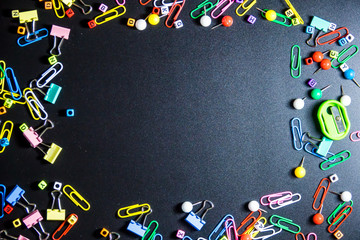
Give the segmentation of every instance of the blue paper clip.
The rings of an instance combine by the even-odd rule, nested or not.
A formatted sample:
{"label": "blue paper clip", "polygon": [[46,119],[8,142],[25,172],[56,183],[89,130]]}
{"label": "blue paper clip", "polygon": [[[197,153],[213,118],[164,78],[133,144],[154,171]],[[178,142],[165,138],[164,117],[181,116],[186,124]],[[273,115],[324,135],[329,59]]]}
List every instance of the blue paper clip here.
{"label": "blue paper clip", "polygon": [[[146,219],[148,215],[152,213],[152,209],[151,208],[148,212],[140,214],[138,218],[134,221],[135,220],[131,220],[127,228],[128,231],[132,232],[137,235],[141,237],[143,237],[145,234],[147,230],[147,228],[145,225]],[[145,215],[142,224],[138,223],[138,222],[145,213]],[[144,211],[144,207],[142,207],[142,212]]]}
{"label": "blue paper clip", "polygon": [[[11,93],[11,95],[14,100],[18,100],[22,97],[22,93],[20,88],[18,84],[17,78],[15,76],[13,69],[11,67],[7,67],[5,70],[5,75],[8,86]],[[13,79],[14,87],[16,88],[15,91],[11,82],[10,75],[8,73],[9,70],[11,73],[11,78]],[[16,97],[13,95],[16,94],[20,96]]]}
{"label": "blue paper clip", "polygon": [[[310,142],[306,142],[304,146],[304,150],[308,153],[314,156],[322,159],[326,161],[329,159],[324,156],[322,156],[316,153],[317,148],[311,143]],[[336,155],[330,152],[326,153],[331,156],[332,156]],[[307,147],[311,145],[312,147],[309,151],[309,147]]]}
{"label": "blue paper clip", "polygon": [[291,121],[291,130],[293,142],[293,145],[296,150],[298,150],[298,151],[303,149],[302,134],[303,136],[301,124],[301,120],[298,118],[293,118]]}
{"label": "blue paper clip", "polygon": [[[150,222],[146,231],[141,240],[153,240],[156,234],[157,234],[156,231],[159,225],[157,221],[154,220]],[[151,230],[151,225],[155,224],[153,225],[155,225],[154,229]],[[161,234],[160,236],[162,237]]]}
{"label": "blue paper clip", "polygon": [[[232,215],[228,214],[224,216],[215,227],[208,237],[208,240],[217,240],[221,237],[225,235],[226,229],[225,224],[226,220],[230,219],[234,219],[234,217]],[[215,234],[217,234],[215,238],[213,238]]]}
{"label": "blue paper clip", "polygon": [[1,190],[0,193],[1,208],[0,211],[0,217],[1,219],[4,215],[5,201],[6,191],[6,187],[2,184],[0,184],[0,188],[3,188],[2,192]]}
{"label": "blue paper clip", "polygon": [[[205,216],[208,210],[212,209],[214,206],[214,205],[211,201],[207,200],[204,200],[202,206],[195,214],[192,210],[185,219],[185,220],[197,230],[201,230],[202,228],[206,223],[203,219]],[[201,211],[203,210],[206,205],[207,201],[210,205],[210,207],[205,210],[201,217],[200,218],[197,214]]]}
{"label": "blue paper clip", "polygon": [[185,239],[189,240],[192,240],[192,238],[188,236],[185,236],[181,239],[183,240],[187,240]]}
{"label": "blue paper clip", "polygon": [[163,236],[159,233],[156,233],[153,238],[153,240],[154,240],[158,237],[161,239],[159,240],[163,240]]}
{"label": "blue paper clip", "polygon": [[49,34],[47,29],[45,28],[41,28],[43,29],[40,29],[35,32],[30,34],[29,36],[33,36],[34,35],[38,37],[30,41],[26,39],[26,36],[21,36],[23,37],[18,38],[17,43],[20,47],[23,47],[28,45],[39,41],[47,37],[48,35]]}

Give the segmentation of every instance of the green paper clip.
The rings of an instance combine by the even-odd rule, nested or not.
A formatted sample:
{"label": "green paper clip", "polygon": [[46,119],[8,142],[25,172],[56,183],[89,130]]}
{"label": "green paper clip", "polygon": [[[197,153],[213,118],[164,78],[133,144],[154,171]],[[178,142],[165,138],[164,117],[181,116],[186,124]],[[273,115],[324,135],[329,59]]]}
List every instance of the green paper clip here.
{"label": "green paper clip", "polygon": [[[327,221],[329,225],[332,223],[331,218],[335,219],[336,215],[337,215],[341,208],[343,208],[346,203],[347,203],[349,202],[344,202],[340,204],[339,204],[332,213],[328,216]],[[353,207],[353,202],[351,199],[350,202],[349,206]],[[333,224],[338,224],[336,223],[342,219],[340,218]],[[343,212],[345,213],[345,214],[349,212],[347,211],[351,210],[349,209]]]}
{"label": "green paper clip", "polygon": [[[299,46],[297,45],[293,45],[291,49],[291,66],[290,73],[293,78],[299,78],[301,75],[301,57],[300,52],[301,50]],[[298,50],[297,56],[297,60],[295,61],[296,57],[294,55],[294,49],[297,48]],[[298,71],[298,75],[294,75],[294,72]],[[294,68],[294,63],[296,62],[296,66]]]}
{"label": "green paper clip", "polygon": [[[279,24],[283,26],[290,27],[294,24],[292,24],[292,19],[282,14],[278,13],[276,13],[276,16],[282,19],[282,21],[276,20],[276,19],[270,22],[273,22]],[[261,14],[265,19],[265,13],[270,9],[263,9],[264,12],[261,12]],[[288,21],[289,21],[289,23],[285,23]]]}
{"label": "green paper clip", "polygon": [[[337,67],[338,69],[340,65],[346,62],[350,59],[355,55],[358,53],[359,49],[357,45],[353,45],[346,49],[344,49],[339,53],[337,58],[335,59],[334,57],[331,61],[331,66],[336,69]],[[341,57],[346,53],[352,49],[350,48],[355,48],[355,52],[346,56],[343,60],[340,60]],[[336,61],[340,64],[334,66],[333,62]]]}
{"label": "green paper clip", "polygon": [[[338,153],[333,156],[332,156],[327,160],[322,162],[320,165],[321,170],[327,170],[341,163],[346,161],[347,160],[351,157],[351,153],[347,150],[345,150],[343,151]],[[340,161],[338,161],[334,163],[332,161],[337,159],[340,158]],[[330,162],[330,164],[326,167],[322,166],[324,165]],[[344,153],[347,153],[348,156],[346,157],[343,156]]]}
{"label": "green paper clip", "polygon": [[[278,227],[284,230],[295,234],[300,232],[301,231],[301,227],[293,222],[291,219],[289,219],[276,215],[272,215],[269,220],[269,222],[273,225]],[[281,225],[280,222],[283,222],[288,224],[297,228],[297,230],[292,230],[287,226]],[[273,222],[273,218],[277,218],[279,219],[275,222]]]}
{"label": "green paper clip", "polygon": [[[141,240],[153,240],[155,235],[156,235],[156,231],[159,225],[157,221],[154,220],[150,222],[148,226],[146,231]],[[153,230],[152,231],[152,232],[149,237],[145,237],[149,234],[150,230],[150,226],[153,224],[155,224],[155,226]]]}
{"label": "green paper clip", "polygon": [[[219,2],[221,0],[218,0],[214,3],[210,2],[210,0],[206,0],[201,3],[193,10],[192,10],[190,14],[191,18],[196,19],[202,16],[207,12],[214,8]],[[198,15],[194,16],[194,13],[199,10],[202,10]],[[206,8],[207,5],[209,5],[210,6]]]}
{"label": "green paper clip", "polygon": [[327,100],[322,103],[319,108],[317,115],[320,125],[323,134],[328,138],[332,140],[340,140],[346,137],[350,130],[350,122],[348,118],[347,113],[345,106],[336,100]]}

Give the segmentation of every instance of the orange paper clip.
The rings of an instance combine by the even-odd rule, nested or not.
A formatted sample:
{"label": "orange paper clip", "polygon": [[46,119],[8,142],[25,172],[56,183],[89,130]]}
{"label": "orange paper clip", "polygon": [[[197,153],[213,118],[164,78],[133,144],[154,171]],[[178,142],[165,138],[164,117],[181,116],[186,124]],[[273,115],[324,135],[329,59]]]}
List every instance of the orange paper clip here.
{"label": "orange paper clip", "polygon": [[[314,198],[313,205],[312,204],[313,209],[317,211],[321,209],[323,205],[323,203],[325,199],[325,197],[329,189],[331,183],[329,179],[327,178],[323,178],[320,182],[313,197]],[[317,207],[315,207],[315,205],[319,196],[321,189],[323,189],[323,193],[321,198],[320,201],[320,205]],[[328,183],[326,187],[321,184],[325,181],[329,182]]]}
{"label": "orange paper clip", "polygon": [[[177,20],[180,13],[185,3],[185,0],[181,3],[176,3],[176,0],[174,0],[174,2],[171,8],[170,8],[168,16],[165,21],[165,25],[169,28],[172,28],[174,24],[175,21]],[[174,14],[174,13],[177,8],[177,12]],[[174,16],[172,19],[173,14]],[[168,23],[171,22],[171,24]]]}
{"label": "orange paper clip", "polygon": [[[237,228],[237,232],[238,236],[240,236],[245,233],[252,227],[255,225],[255,224],[260,218],[262,214],[263,213],[259,210],[256,211],[256,212],[252,212],[241,222],[239,227]],[[247,224],[250,220],[252,220],[251,224],[246,227],[246,228],[243,232],[239,233],[239,230]],[[258,211],[259,215],[258,217],[251,216]]]}
{"label": "orange paper clip", "polygon": [[[322,35],[316,38],[316,41],[318,45],[332,44],[339,40],[341,38],[346,37],[349,33],[348,29],[345,27],[340,27],[342,28],[335,29],[335,30],[328,33]],[[328,38],[330,36],[334,34],[336,34],[338,35],[334,38],[328,40],[324,42],[320,42],[320,39],[324,38]],[[340,30],[345,30],[346,32],[342,35],[340,32]]]}
{"label": "orange paper clip", "polygon": [[[351,213],[352,211],[352,207],[349,205],[348,205],[344,207],[341,212],[337,215],[336,216],[331,223],[328,228],[328,230],[330,233],[334,233],[340,226],[348,217]],[[333,229],[330,229],[334,226],[337,226]],[[343,219],[340,221],[339,221],[342,217]]]}
{"label": "orange paper clip", "polygon": [[[78,216],[75,214],[70,214],[66,220],[55,230],[52,236],[52,239],[55,240],[59,240],[68,233],[70,229],[74,226],[78,219]],[[65,224],[68,224],[64,231],[61,234],[57,239],[55,236],[56,234],[62,230],[63,227],[64,229]]]}
{"label": "orange paper clip", "polygon": [[139,0],[139,3],[142,5],[146,5],[152,0],[146,0],[148,1],[144,2],[141,0]]}

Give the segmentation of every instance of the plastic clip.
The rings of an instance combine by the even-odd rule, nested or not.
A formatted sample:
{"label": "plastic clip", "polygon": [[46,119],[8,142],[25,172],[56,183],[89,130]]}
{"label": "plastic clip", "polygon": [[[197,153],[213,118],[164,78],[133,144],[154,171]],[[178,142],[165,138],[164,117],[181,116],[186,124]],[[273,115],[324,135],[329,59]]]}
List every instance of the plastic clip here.
{"label": "plastic clip", "polygon": [[[22,97],[22,93],[20,87],[19,87],[17,79],[14,73],[14,71],[11,67],[7,67],[5,70],[5,75],[7,83],[8,86],[11,93],[11,95],[14,100],[18,100]],[[14,88],[11,82],[11,80],[13,80]],[[16,98],[14,94],[16,94],[18,95]]]}
{"label": "plastic clip", "polygon": [[[290,73],[293,78],[299,78],[301,75],[301,57],[300,52],[301,50],[299,46],[297,45],[293,45],[291,49],[291,60]],[[298,50],[296,58],[294,54],[294,49],[297,48]],[[297,75],[294,74],[294,72],[297,72]],[[294,63],[296,64],[294,67]],[[296,59],[298,60],[295,60]]]}
{"label": "plastic clip", "polygon": [[[142,237],[142,240],[153,240],[156,234],[156,231],[159,225],[157,221],[154,220],[150,222],[145,233]],[[154,223],[155,227],[151,230],[151,227]]]}
{"label": "plastic clip", "polygon": [[[125,218],[129,217],[143,214],[148,213],[151,209],[150,205],[146,203],[142,204],[136,204],[125,207],[119,209],[117,213],[120,218]],[[140,211],[131,212],[132,210],[140,208]],[[123,211],[125,211],[126,215],[121,215],[122,210]]]}
{"label": "plastic clip", "polygon": [[304,21],[303,20],[296,10],[291,3],[290,0],[285,0],[285,1],[289,7],[295,15],[295,16],[299,21],[300,24],[304,24]]}
{"label": "plastic clip", "polygon": [[[197,230],[201,230],[202,228],[206,223],[203,219],[208,211],[214,207],[214,205],[211,201],[207,200],[204,200],[201,208],[196,212],[191,211],[185,219],[185,220]],[[210,207],[206,208],[200,218],[198,215],[198,213],[204,209],[206,205],[206,203],[210,203]],[[200,203],[202,202],[197,202],[199,203],[195,203],[194,206]]]}
{"label": "plastic clip", "polygon": [[5,148],[9,145],[13,129],[13,125],[14,125],[12,121],[9,120],[5,122],[4,123],[1,130],[0,135],[0,141],[4,139],[4,140],[8,143],[3,145],[0,151],[0,153],[4,152]]}
{"label": "plastic clip", "polygon": [[[79,207],[85,211],[88,211],[90,208],[90,204],[76,191],[73,187],[69,185],[65,185],[63,188],[63,192],[75,205]],[[68,193],[64,190],[68,188],[72,191]],[[86,204],[82,205],[77,201],[79,200],[84,203]],[[73,196],[73,194],[76,197],[75,199]]]}
{"label": "plastic clip", "polygon": [[[55,15],[59,18],[64,18],[66,14],[64,9],[63,2],[62,4],[61,0],[51,0],[52,2],[53,7]],[[57,5],[56,3],[57,1]],[[63,13],[60,13],[61,12]]]}
{"label": "plastic clip", "polygon": [[[98,25],[100,25],[104,23],[114,19],[123,15],[124,13],[125,15],[126,10],[125,6],[121,5],[120,5],[113,8],[94,18],[95,23]],[[118,9],[120,9],[124,10],[122,12],[118,12],[117,8]],[[101,21],[98,20],[102,18],[104,19]],[[112,16],[107,16],[110,15]]]}
{"label": "plastic clip", "polygon": [[[266,195],[262,197],[261,196],[260,202],[263,206],[267,206],[271,204],[279,204],[279,202],[287,200],[290,200],[292,197],[292,192],[288,191],[284,191],[284,192],[275,193]],[[266,202],[263,200],[267,199],[267,201]]]}
{"label": "plastic clip", "polygon": [[[168,17],[166,18],[165,23],[166,27],[171,28],[173,27],[174,23],[178,18],[185,4],[185,0],[182,1],[182,3],[176,3],[176,0],[174,0],[174,2],[171,7],[169,11]],[[176,13],[173,12],[177,11],[176,12]]]}
{"label": "plastic clip", "polygon": [[298,118],[293,118],[290,123],[292,136],[293,143],[294,149],[298,151],[303,149],[302,134],[301,120]]}
{"label": "plastic clip", "polygon": [[305,235],[302,233],[300,232],[295,235],[295,240],[301,240],[297,237],[300,236],[302,236],[300,237],[304,240],[310,240],[312,236],[313,238],[313,240],[317,240],[317,236],[316,234],[312,232],[307,234],[307,236],[305,239]]}
{"label": "plastic clip", "polygon": [[[32,90],[33,89],[27,88],[25,88],[23,92],[24,92],[24,96],[31,114],[34,120],[38,120],[40,119],[45,121],[48,117],[48,115],[43,106],[38,99]],[[35,116],[34,114],[35,112]]]}
{"label": "plastic clip", "polygon": [[[139,0],[139,3],[144,6],[145,5],[147,5],[150,1],[151,3],[151,0],[147,0],[144,2],[141,0]],[[119,3],[118,5],[120,5]]]}
{"label": "plastic clip", "polygon": [[[212,10],[211,15],[212,18],[216,19],[222,15],[235,1],[236,0],[222,0],[217,3],[219,4],[216,4],[215,8]],[[220,8],[220,12],[216,15],[215,14]]]}
{"label": "plastic clip", "polygon": [[[40,78],[36,80],[36,84],[38,88],[42,88],[46,86],[49,82],[63,70],[63,66],[61,62],[57,62],[49,68],[44,72],[42,73]],[[44,81],[44,83],[40,82],[43,81]]]}
{"label": "plastic clip", "polygon": [[[244,16],[247,12],[249,10],[256,4],[257,0],[255,0],[251,1],[248,5],[245,6],[245,4],[250,0],[244,0],[236,9],[236,11],[235,11],[237,15],[241,17],[242,16]],[[240,13],[239,12],[239,11],[241,9],[245,10]]]}
{"label": "plastic clip", "polygon": [[[224,216],[215,227],[208,237],[209,240],[217,240],[221,237],[223,236],[226,231],[226,227],[224,227],[225,223],[228,219],[234,219],[234,217],[232,215],[228,214]],[[214,235],[217,234],[216,236]]]}
{"label": "plastic clip", "polygon": [[[336,59],[335,58],[331,60],[331,66],[336,69],[337,67],[338,69],[340,65],[346,62],[352,58],[352,57],[358,53],[359,49],[357,45],[351,45],[350,47],[341,51]],[[349,52],[352,48],[355,48],[355,51],[353,53],[349,54],[342,60],[340,60],[343,56],[344,55]],[[339,64],[335,66],[334,63],[336,60]]]}
{"label": "plastic clip", "polygon": [[[51,195],[53,199],[51,207],[51,209],[47,209],[47,220],[52,220],[61,221],[65,220],[66,214],[66,213],[65,209],[61,209],[61,204],[60,199],[62,195],[62,192],[58,190],[53,190],[51,193]],[[55,194],[58,193],[58,195],[57,200],[59,209],[54,209],[54,207],[56,199]]]}
{"label": "plastic clip", "polygon": [[[237,228],[237,232],[239,236],[249,231],[261,217],[262,213],[260,210],[258,210],[254,212],[250,212],[250,214],[241,222],[239,227]],[[245,226],[250,221],[252,221],[245,229],[243,232],[239,232],[241,228]],[[260,214],[257,217],[251,216],[256,213]]]}
{"label": "plastic clip", "polygon": [[[197,6],[194,10],[192,10],[190,14],[191,18],[196,19],[204,15],[205,13],[205,12],[209,11],[215,7],[220,1],[221,0],[216,0],[215,4],[214,2],[213,4],[210,0],[206,0],[204,1],[198,5]],[[202,11],[199,14],[194,16],[194,15],[196,11]],[[210,7],[205,7],[208,5]]]}
{"label": "plastic clip", "polygon": [[[356,132],[352,132],[350,135],[350,139],[353,143],[354,142],[360,141],[360,131],[354,131]],[[356,137],[353,136],[356,135]]]}
{"label": "plastic clip", "polygon": [[[335,166],[348,160],[351,156],[351,155],[350,151],[346,150],[343,151],[338,153],[333,156],[332,156],[327,160],[322,162],[320,165],[321,170],[327,170]],[[332,163],[325,167],[324,166],[325,164],[329,164],[327,163],[330,162]],[[339,161],[333,162],[334,161],[338,159],[340,159]],[[342,155],[347,155],[346,157]]]}
{"label": "plastic clip", "polygon": [[[325,199],[327,193],[330,187],[331,183],[331,181],[327,178],[323,178],[320,182],[316,190],[314,195],[313,196],[314,199],[313,204],[312,206],[314,210],[318,211],[323,207],[323,203]],[[318,207],[315,206],[316,202],[319,197],[320,192],[323,188],[323,193],[321,198],[320,199],[320,203]],[[322,185],[324,181],[326,181],[328,182],[326,186],[326,187]]]}
{"label": "plastic clip", "polygon": [[125,5],[126,1],[127,0],[122,0],[122,3],[119,3],[119,0],[115,0],[118,5]]}
{"label": "plastic clip", "polygon": [[[266,227],[264,226],[265,224],[260,223],[259,225],[258,222],[257,222],[254,227],[256,231],[252,231],[251,234],[253,240],[264,240],[268,238],[272,237],[282,232],[282,228],[278,228],[280,229],[277,231],[273,228],[275,226],[271,225],[270,225]],[[265,235],[261,234],[260,236],[257,237],[253,235],[256,233],[263,233],[271,231],[270,232],[272,233]]]}
{"label": "plastic clip", "polygon": [[49,34],[47,29],[46,28],[42,28],[29,35],[30,37],[34,35],[38,36],[35,39],[31,40],[26,40],[26,36],[21,36],[23,37],[18,38],[17,43],[20,47],[23,47],[28,45],[39,41],[47,37],[48,35]]}
{"label": "plastic clip", "polygon": [[[293,222],[291,219],[285,218],[281,216],[276,215],[272,215],[269,220],[269,222],[275,226],[276,226],[283,229],[283,230],[296,234],[300,232],[301,231],[301,227]],[[289,229],[291,228],[285,225],[282,225],[281,222],[287,223],[289,225],[296,228],[294,229],[296,230]],[[277,218],[278,220],[275,222],[274,223],[273,218]]]}
{"label": "plastic clip", "polygon": [[[76,214],[72,213],[73,214],[70,214],[64,222],[56,229],[52,235],[52,239],[55,240],[59,240],[69,232],[69,231],[75,224],[78,220],[78,216]],[[67,227],[65,229],[58,238],[55,237],[58,232],[60,232],[64,227],[66,223],[67,225]]]}
{"label": "plastic clip", "polygon": [[[328,228],[328,232],[332,233],[336,231],[343,223],[349,216],[351,213],[353,208],[352,207],[352,206],[347,205],[338,213],[331,223]],[[334,226],[336,227],[334,229],[330,229]]]}
{"label": "plastic clip", "polygon": [[[236,229],[236,225],[234,219],[233,219],[230,218],[225,221],[226,235],[228,240],[232,240],[232,236],[231,235],[235,236],[233,240],[238,240],[238,235]],[[233,231],[233,233],[231,233],[231,228]]]}

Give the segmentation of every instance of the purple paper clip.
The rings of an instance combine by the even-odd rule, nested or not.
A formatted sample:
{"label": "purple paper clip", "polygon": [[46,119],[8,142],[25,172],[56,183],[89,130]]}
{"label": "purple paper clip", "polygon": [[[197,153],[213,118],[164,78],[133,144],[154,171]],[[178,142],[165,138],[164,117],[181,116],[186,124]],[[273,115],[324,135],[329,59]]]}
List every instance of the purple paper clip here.
{"label": "purple paper clip", "polygon": [[127,0],[123,0],[122,3],[118,3],[120,2],[117,0],[116,1],[116,3],[119,5],[125,5],[126,1]]}

